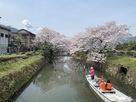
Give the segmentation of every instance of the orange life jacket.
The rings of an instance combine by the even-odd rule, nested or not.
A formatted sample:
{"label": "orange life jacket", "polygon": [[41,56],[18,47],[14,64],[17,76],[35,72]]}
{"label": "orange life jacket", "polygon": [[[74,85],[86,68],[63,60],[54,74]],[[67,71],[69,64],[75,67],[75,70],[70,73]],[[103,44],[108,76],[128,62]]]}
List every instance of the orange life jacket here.
{"label": "orange life jacket", "polygon": [[101,89],[105,90],[106,84],[103,82],[102,81],[100,85],[100,89]]}
{"label": "orange life jacket", "polygon": [[101,84],[102,80],[102,78],[99,78],[98,80],[98,84]]}
{"label": "orange life jacket", "polygon": [[106,88],[107,89],[112,89],[112,84],[111,83],[107,83]]}

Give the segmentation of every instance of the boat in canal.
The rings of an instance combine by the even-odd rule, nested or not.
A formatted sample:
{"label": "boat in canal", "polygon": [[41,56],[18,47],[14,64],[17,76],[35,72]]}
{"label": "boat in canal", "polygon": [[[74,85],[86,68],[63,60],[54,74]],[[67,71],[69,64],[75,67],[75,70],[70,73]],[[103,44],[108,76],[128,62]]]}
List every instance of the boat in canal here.
{"label": "boat in canal", "polygon": [[98,84],[96,82],[98,78],[97,77],[96,75],[94,80],[91,80],[91,76],[90,75],[86,75],[86,78],[89,83],[90,87],[94,90],[95,93],[96,91],[97,95],[99,95],[100,98],[106,102],[130,102],[133,100],[131,99],[133,98],[129,97],[118,90],[113,87],[112,90],[108,91],[110,90],[107,90],[101,91],[99,88]]}

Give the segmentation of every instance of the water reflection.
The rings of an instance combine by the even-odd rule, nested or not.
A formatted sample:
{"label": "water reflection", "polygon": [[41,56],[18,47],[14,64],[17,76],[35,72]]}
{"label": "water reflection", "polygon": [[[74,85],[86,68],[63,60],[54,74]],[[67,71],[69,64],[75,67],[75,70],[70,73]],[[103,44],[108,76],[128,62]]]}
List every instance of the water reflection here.
{"label": "water reflection", "polygon": [[54,64],[50,64],[46,66],[45,67],[32,82],[22,93],[17,99],[15,102],[103,102],[90,88],[85,78],[85,75],[87,72],[84,73],[84,66],[82,63],[76,62],[69,57],[61,57],[63,58],[58,58],[58,60],[56,60]]}

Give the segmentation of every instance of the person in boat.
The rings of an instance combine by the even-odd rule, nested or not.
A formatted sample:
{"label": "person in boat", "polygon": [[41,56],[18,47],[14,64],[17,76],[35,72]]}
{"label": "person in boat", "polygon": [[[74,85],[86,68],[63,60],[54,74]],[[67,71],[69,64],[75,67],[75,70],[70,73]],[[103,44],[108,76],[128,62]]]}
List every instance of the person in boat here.
{"label": "person in boat", "polygon": [[102,81],[100,85],[99,89],[102,91],[106,89],[106,85],[105,82]]}
{"label": "person in boat", "polygon": [[95,68],[91,67],[89,73],[91,76],[92,81],[94,79],[95,71],[94,73],[94,69]]}
{"label": "person in boat", "polygon": [[97,81],[98,82],[96,82],[99,86],[103,80],[102,77],[103,76],[100,76]]}
{"label": "person in boat", "polygon": [[106,86],[106,90],[112,90],[112,84],[109,79],[108,81],[107,79]]}

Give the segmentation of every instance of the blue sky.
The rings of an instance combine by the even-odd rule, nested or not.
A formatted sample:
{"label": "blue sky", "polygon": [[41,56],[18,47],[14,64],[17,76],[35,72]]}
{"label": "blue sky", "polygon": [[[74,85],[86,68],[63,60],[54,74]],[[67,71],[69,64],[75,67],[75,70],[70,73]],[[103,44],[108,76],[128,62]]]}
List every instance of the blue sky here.
{"label": "blue sky", "polygon": [[110,21],[116,21],[118,25],[122,24],[126,24],[130,26],[131,26],[130,31],[134,37],[135,35],[136,37],[136,0],[0,0],[0,17],[2,17],[0,20],[0,24],[9,25],[19,29],[26,27],[26,28],[31,31],[35,33],[38,28],[47,27],[69,37],[71,37],[79,32],[84,31],[86,27],[92,27],[103,24],[104,23]]}

